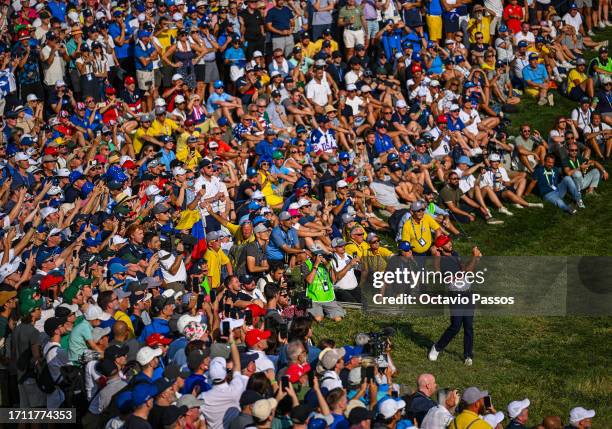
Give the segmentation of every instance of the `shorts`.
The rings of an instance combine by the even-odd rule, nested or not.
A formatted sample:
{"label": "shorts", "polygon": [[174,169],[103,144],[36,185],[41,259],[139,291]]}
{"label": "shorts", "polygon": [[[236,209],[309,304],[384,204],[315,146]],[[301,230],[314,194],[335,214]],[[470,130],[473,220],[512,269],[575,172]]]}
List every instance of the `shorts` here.
{"label": "shorts", "polygon": [[593,7],[593,1],[591,0],[576,0],[575,3],[576,5],[579,9],[584,7],[591,8]]}
{"label": "shorts", "polygon": [[525,88],[524,92],[533,98],[537,98],[539,95],[539,89],[528,87],[529,88]]}
{"label": "shorts", "polygon": [[458,32],[460,28],[459,21],[456,17],[454,18],[448,17],[444,17],[443,20],[444,31],[447,33],[453,33]]}
{"label": "shorts", "polygon": [[194,67],[194,71],[197,83],[198,82],[204,82],[205,80],[205,65],[203,64],[196,64]]}
{"label": "shorts", "polygon": [[343,38],[344,44],[346,48],[353,49],[355,45],[360,44],[365,45],[365,34],[363,29],[357,30],[353,30],[345,29],[343,34]]}
{"label": "shorts", "polygon": [[578,101],[583,97],[588,95],[582,90],[580,86],[574,86],[567,96],[574,101]]}
{"label": "shorts", "polygon": [[427,26],[429,30],[429,38],[432,40],[438,40],[442,39],[442,17],[438,15],[437,16],[433,15],[426,15],[426,20]]}
{"label": "shorts", "polygon": [[168,87],[172,86],[172,77],[175,72],[174,73],[174,68],[173,68],[169,66],[165,65],[161,67],[162,79],[162,83],[164,87]]}
{"label": "shorts", "polygon": [[205,62],[204,67],[205,67],[204,72],[204,82],[209,83],[215,82],[216,81],[220,79],[220,76],[216,61],[208,61],[210,62]]}
{"label": "shorts", "polygon": [[34,379],[30,378],[19,384],[18,385],[19,394],[20,402],[20,408],[42,408],[46,407],[46,401],[47,397],[39,388]]}
{"label": "shorts", "polygon": [[154,84],[156,88],[159,88],[162,82],[162,74],[161,69],[157,68],[158,69],[154,69]]}
{"label": "shorts", "polygon": [[154,82],[154,72],[152,71],[137,70],[136,73],[138,88],[143,91],[148,91],[152,86]]}
{"label": "shorts", "polygon": [[335,301],[321,303],[321,302],[312,302],[312,308],[308,309],[308,313],[315,317],[320,317],[325,316],[329,318],[344,317],[346,313],[344,309]]}

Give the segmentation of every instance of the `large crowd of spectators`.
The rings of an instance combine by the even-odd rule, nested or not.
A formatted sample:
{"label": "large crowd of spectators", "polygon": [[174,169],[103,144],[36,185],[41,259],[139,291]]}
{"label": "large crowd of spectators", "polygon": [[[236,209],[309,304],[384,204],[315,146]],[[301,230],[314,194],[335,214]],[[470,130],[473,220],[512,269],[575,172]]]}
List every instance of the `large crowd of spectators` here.
{"label": "large crowd of spectators", "polygon": [[[487,392],[477,388],[439,389],[432,374],[421,374],[413,391],[399,389],[390,336],[360,333],[354,344],[338,344],[332,339],[313,339],[312,323],[346,316],[341,302],[362,302],[360,276],[363,260],[397,255],[418,261],[428,255],[458,258],[449,241],[464,234],[462,224],[476,222],[491,229],[518,210],[561,210],[573,215],[598,196],[599,182],[609,178],[605,166],[612,153],[612,65],[607,41],[598,41],[595,32],[609,27],[609,1],[491,0],[273,0],[17,0],[0,4],[0,400],[2,407],[75,407],[85,428],[300,429],[389,428],[526,428],[530,400],[510,402],[506,415],[496,411]],[[554,108],[556,96],[572,99],[576,108],[556,118],[549,131],[535,129],[530,123],[517,124],[518,135],[511,134],[508,115],[523,109],[527,97],[536,99],[538,112]],[[594,411],[578,407],[562,418],[573,428],[590,429]],[[561,429],[561,417],[548,416],[539,427]]]}

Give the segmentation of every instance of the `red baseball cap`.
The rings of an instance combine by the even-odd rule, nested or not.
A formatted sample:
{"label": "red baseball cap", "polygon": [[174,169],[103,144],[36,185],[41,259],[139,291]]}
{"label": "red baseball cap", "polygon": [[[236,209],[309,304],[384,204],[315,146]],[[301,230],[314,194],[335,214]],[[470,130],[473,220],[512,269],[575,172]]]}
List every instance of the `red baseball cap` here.
{"label": "red baseball cap", "polygon": [[253,329],[246,333],[245,340],[248,347],[252,347],[259,342],[268,339],[272,333],[268,330]]}
{"label": "red baseball cap", "polygon": [[126,85],[130,84],[134,84],[136,82],[133,76],[127,76],[124,81],[124,82]]}
{"label": "red baseball cap", "polygon": [[172,342],[172,340],[159,333],[153,333],[146,338],[146,345],[152,347],[150,346],[168,345]]}
{"label": "red baseball cap", "polygon": [[105,93],[108,95],[112,95],[116,94],[116,92],[114,88],[112,87],[108,87],[107,89],[106,87]]}
{"label": "red baseball cap", "polygon": [[40,281],[40,287],[41,291],[45,291],[54,286],[57,285],[63,281],[64,277],[60,275],[46,274]]}
{"label": "red baseball cap", "polygon": [[418,71],[422,71],[422,66],[418,63],[413,63],[411,67],[411,70],[413,73]]}
{"label": "red baseball cap", "polygon": [[122,164],[122,168],[129,169],[133,169],[137,168],[137,164],[133,161],[128,159]]}
{"label": "red baseball cap", "polygon": [[261,317],[266,315],[266,310],[256,304],[251,304],[247,306],[247,309],[252,311],[251,312],[253,317]]}
{"label": "red baseball cap", "polygon": [[286,370],[286,375],[288,376],[291,383],[297,383],[301,377],[306,374],[312,370],[308,362],[301,365],[296,363],[292,363]]}
{"label": "red baseball cap", "polygon": [[450,242],[451,240],[449,236],[447,235],[442,234],[436,238],[434,243],[436,247],[441,247]]}
{"label": "red baseball cap", "polygon": [[436,122],[439,124],[442,123],[446,124],[448,123],[448,119],[447,119],[446,115],[442,114],[436,118]]}

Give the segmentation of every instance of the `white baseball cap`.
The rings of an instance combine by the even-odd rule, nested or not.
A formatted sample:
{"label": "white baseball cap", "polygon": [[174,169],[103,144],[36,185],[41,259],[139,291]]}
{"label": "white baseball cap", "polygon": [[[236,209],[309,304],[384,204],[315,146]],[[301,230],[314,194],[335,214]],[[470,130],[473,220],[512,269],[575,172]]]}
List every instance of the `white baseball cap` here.
{"label": "white baseball cap", "polygon": [[389,398],[384,400],[380,403],[378,412],[386,419],[393,417],[397,411],[402,410],[406,405],[405,401],[401,400],[396,400],[392,398]]}
{"label": "white baseball cap", "polygon": [[85,319],[89,321],[96,320],[100,320],[105,321],[110,319],[110,314],[106,313],[97,305],[90,305],[84,315]]}
{"label": "white baseball cap", "polygon": [[308,199],[302,198],[298,201],[298,204],[299,208],[310,205],[311,203]]}
{"label": "white baseball cap", "polygon": [[347,91],[356,91],[357,88],[355,84],[348,84],[346,87]]}
{"label": "white baseball cap", "polygon": [[508,416],[511,418],[515,418],[519,415],[520,415],[522,411],[530,406],[530,402],[527,398],[521,401],[513,401],[509,403],[508,408]]}
{"label": "white baseball cap", "polygon": [[21,161],[29,160],[31,158],[24,152],[18,152],[14,155],[14,159],[16,162]]}
{"label": "white baseball cap", "polygon": [[251,194],[251,199],[253,200],[257,200],[264,199],[265,197],[262,192],[263,191],[257,190]]}
{"label": "white baseball cap", "polygon": [[221,322],[221,323],[228,322],[230,327],[230,330],[236,329],[242,327],[244,324],[244,319],[243,319],[224,318]]}
{"label": "white baseball cap", "polygon": [[336,185],[337,188],[341,188],[348,187],[348,183],[344,180],[339,180]]}
{"label": "white baseball cap", "polygon": [[45,207],[40,210],[41,217],[44,219],[50,215],[54,213],[58,212],[57,208],[51,207]]}
{"label": "white baseball cap", "polygon": [[36,94],[28,94],[26,98],[26,101],[30,102],[31,101],[38,101],[39,99]]}
{"label": "white baseball cap", "polygon": [[172,81],[175,81],[183,79],[183,76],[181,74],[177,73],[172,76]]}
{"label": "white baseball cap", "polygon": [[252,411],[252,415],[259,421],[264,421],[268,419],[278,404],[275,398],[269,398],[267,399],[262,399],[257,401],[253,404]]}
{"label": "white baseball cap", "polygon": [[498,412],[494,414],[488,414],[480,417],[493,428],[496,428],[498,424],[502,422],[504,419],[504,413],[502,412]]}
{"label": "white baseball cap", "polygon": [[253,52],[253,58],[263,57],[263,56],[262,52],[258,51],[259,50]]}
{"label": "white baseball cap", "polygon": [[407,105],[405,101],[400,99],[396,103],[396,107],[399,108],[403,108],[407,107]]}
{"label": "white baseball cap", "polygon": [[155,185],[150,185],[146,188],[145,193],[148,196],[155,196],[160,194],[161,192],[161,190]]}
{"label": "white baseball cap", "polygon": [[501,158],[499,154],[495,153],[491,153],[488,158],[489,161],[493,162],[497,162],[501,161]]}
{"label": "white baseball cap", "polygon": [[174,176],[181,175],[183,175],[187,173],[187,172],[184,168],[180,166],[177,166],[173,168],[172,172]]}
{"label": "white baseball cap", "polygon": [[595,410],[588,410],[582,407],[574,407],[570,412],[569,418],[571,424],[578,423],[585,419],[592,418],[596,415]]}
{"label": "white baseball cap", "polygon": [[177,324],[177,329],[179,333],[184,333],[185,328],[191,323],[201,323],[201,317],[193,316],[192,316],[188,314],[184,314],[178,319]]}
{"label": "white baseball cap", "polygon": [[162,350],[158,348],[153,348],[146,346],[138,351],[136,358],[137,362],[142,366],[146,365],[150,362],[156,357],[162,356]]}
{"label": "white baseball cap", "polygon": [[113,245],[118,245],[127,243],[128,241],[127,239],[119,235],[114,235],[111,240]]}
{"label": "white baseball cap", "polygon": [[185,100],[184,96],[180,95],[177,95],[174,100],[175,102],[175,104],[181,103],[185,102]]}
{"label": "white baseball cap", "polygon": [[209,378],[214,382],[216,380],[225,380],[227,373],[226,364],[226,359],[222,357],[215,357],[210,361],[208,373]]}
{"label": "white baseball cap", "polygon": [[56,171],[56,176],[59,177],[69,177],[71,171],[66,168],[61,168]]}
{"label": "white baseball cap", "polygon": [[0,281],[3,281],[9,276],[17,271],[19,267],[21,262],[21,258],[16,258],[10,262],[0,266]]}
{"label": "white baseball cap", "polygon": [[162,107],[166,106],[166,101],[162,98],[160,97],[156,99],[154,105],[155,103],[155,107]]}

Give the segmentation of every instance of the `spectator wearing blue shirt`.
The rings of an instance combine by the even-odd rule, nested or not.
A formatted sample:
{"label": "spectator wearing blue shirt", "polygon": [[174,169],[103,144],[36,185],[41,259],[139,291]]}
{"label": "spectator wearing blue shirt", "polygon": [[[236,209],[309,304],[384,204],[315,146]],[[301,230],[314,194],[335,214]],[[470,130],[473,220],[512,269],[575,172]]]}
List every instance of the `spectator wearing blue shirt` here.
{"label": "spectator wearing blue shirt", "polygon": [[182,394],[191,394],[196,387],[199,393],[205,392],[211,389],[211,387],[207,382],[204,374],[207,370],[210,362],[210,348],[206,348],[204,349],[195,349],[190,352],[187,358],[187,364],[190,371],[193,373],[185,380],[184,385],[181,391]]}
{"label": "spectator wearing blue shirt", "polygon": [[[133,39],[132,41],[133,32],[132,27],[126,25],[126,19],[122,10],[117,9],[113,13],[113,20],[108,27],[108,31],[115,44],[114,51],[120,66],[124,70],[130,75],[134,75],[135,67],[135,62],[133,56]],[[116,87],[121,87],[119,83]]]}
{"label": "spectator wearing blue shirt", "polygon": [[447,123],[449,131],[462,131],[465,127],[465,125],[459,117],[460,111],[460,107],[456,104],[452,104],[450,107],[450,111],[447,115],[448,123]]}
{"label": "spectator wearing blue shirt", "polygon": [[59,20],[63,23],[66,21],[66,17],[67,3],[63,1],[59,0],[52,0],[47,3],[48,8],[50,12],[53,17]]}
{"label": "spectator wearing blue shirt", "polygon": [[260,159],[264,158],[270,160],[273,158],[274,150],[282,149],[284,142],[281,140],[276,138],[277,132],[269,127],[265,132],[265,139],[258,143],[255,147],[255,152]]}
{"label": "spectator wearing blue shirt", "polygon": [[154,82],[153,62],[158,58],[157,52],[150,41],[151,33],[145,30],[140,30],[138,33],[138,41],[135,45],[134,51],[136,75],[138,87],[141,91],[148,91],[152,86]]}
{"label": "spectator wearing blue shirt", "polygon": [[295,214],[288,211],[284,211],[280,213],[279,218],[280,224],[274,227],[270,236],[270,241],[266,249],[266,256],[268,260],[278,262],[286,260],[286,256],[290,257],[292,255],[304,252],[299,246],[299,240],[297,232],[293,227],[294,222],[300,217],[299,211],[295,209]]}
{"label": "spectator wearing blue shirt", "polygon": [[396,24],[389,18],[385,23],[385,27],[375,35],[375,40],[380,37],[380,44],[388,61],[393,61],[395,53],[401,53],[402,51],[401,45],[403,36],[405,35],[404,29],[405,25],[401,21]]}
{"label": "spectator wearing blue shirt", "polygon": [[539,58],[537,53],[531,53],[529,56],[529,64],[523,68],[522,74],[527,93],[533,97],[537,97],[539,107],[547,104],[554,105],[554,98],[552,93],[548,93],[549,79],[548,73],[544,64],[538,62]]}
{"label": "spectator wearing blue shirt", "polygon": [[576,209],[568,205],[564,200],[565,195],[569,193],[576,204],[577,208],[585,208],[580,192],[570,176],[562,176],[560,169],[555,166],[555,157],[552,153],[545,156],[544,165],[540,165],[535,168],[532,176],[533,180],[528,189],[532,189],[536,185],[537,185],[540,196],[546,201],[558,207],[562,210],[572,215],[576,213]]}
{"label": "spectator wearing blue shirt", "polygon": [[394,148],[393,142],[391,137],[387,133],[387,125],[385,121],[379,120],[376,124],[376,129],[374,149],[377,156],[379,156],[389,151]]}
{"label": "spectator wearing blue shirt", "polygon": [[285,0],[276,0],[276,6],[269,10],[265,18],[266,29],[271,33],[273,50],[281,49],[286,57],[290,56],[295,45],[292,33],[292,28],[294,28],[294,15],[290,8],[285,5]]}
{"label": "spectator wearing blue shirt", "polygon": [[242,108],[242,103],[240,99],[232,96],[224,92],[224,84],[222,80],[218,80],[213,83],[214,91],[209,97],[207,101],[206,108],[209,114],[211,114],[218,109],[221,109],[223,113],[222,117],[225,117],[229,122],[231,127],[234,127],[233,117],[232,113],[234,110],[239,118],[244,118],[244,112]]}
{"label": "spectator wearing blue shirt", "polygon": [[174,312],[174,300],[171,298],[167,298],[162,295],[160,295],[153,298],[151,306],[151,312],[154,317],[149,325],[145,326],[139,338],[140,342],[145,342],[148,336],[156,332],[165,336],[170,336],[171,334],[168,322]]}

